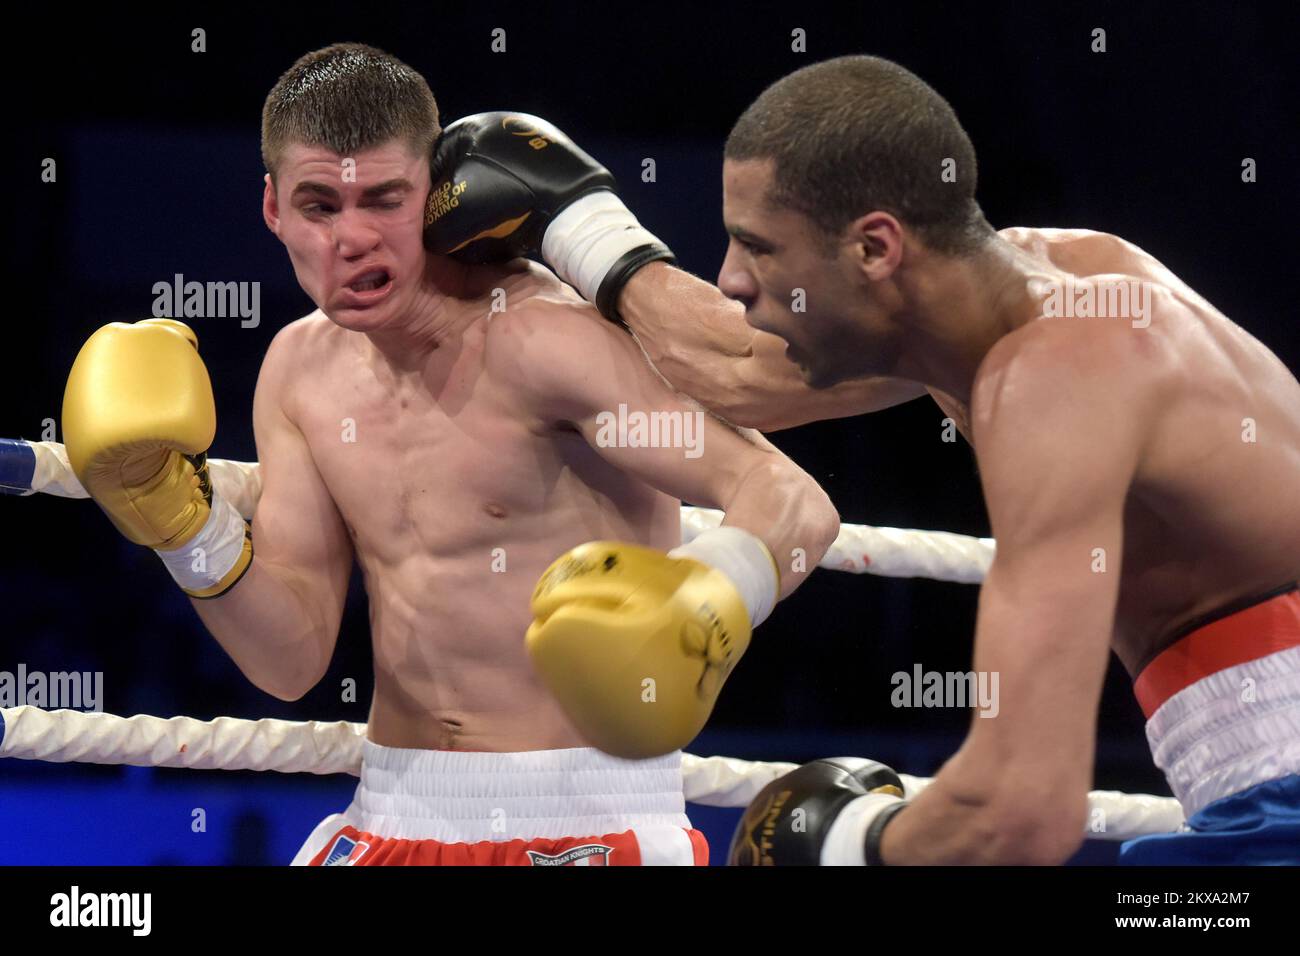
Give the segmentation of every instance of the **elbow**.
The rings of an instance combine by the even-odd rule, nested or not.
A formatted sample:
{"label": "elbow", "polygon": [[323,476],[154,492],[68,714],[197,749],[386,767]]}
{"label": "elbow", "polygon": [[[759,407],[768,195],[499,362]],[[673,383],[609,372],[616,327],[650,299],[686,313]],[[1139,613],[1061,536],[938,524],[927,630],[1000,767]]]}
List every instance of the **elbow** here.
{"label": "elbow", "polygon": [[816,529],[819,563],[838,538],[841,528],[840,516],[837,509],[825,491],[817,486],[823,500],[823,505],[819,510],[818,525]]}
{"label": "elbow", "polygon": [[310,688],[306,687],[299,690],[288,689],[277,686],[262,685],[260,689],[267,693],[278,700],[286,702],[296,702],[304,696]]}
{"label": "elbow", "polygon": [[279,700],[287,702],[297,702],[321,682],[328,668],[329,660],[294,660],[290,657],[291,662],[299,665],[290,670],[286,670],[276,674],[262,675],[253,681],[258,688]]}
{"label": "elbow", "polygon": [[840,527],[839,514],[832,508],[828,509],[818,506],[809,506],[802,530],[795,536],[795,547],[806,556],[805,564],[809,572],[819,565],[837,538]]}
{"label": "elbow", "polygon": [[918,802],[935,797],[951,818],[956,842],[950,858],[933,862],[991,865],[1054,866],[1066,862],[1082,845],[1088,809],[1087,789],[1080,776],[1066,781],[1067,772],[1044,761],[1030,765],[1005,759],[1005,750],[973,756],[970,738],[940,772],[934,784],[918,797]]}
{"label": "elbow", "polygon": [[1082,813],[1075,805],[1057,804],[1029,808],[1023,805],[992,810],[994,816],[988,832],[996,835],[989,848],[991,858],[983,861],[990,864],[1040,866],[1056,866],[1065,863],[1082,846],[1087,799],[1082,802]]}
{"label": "elbow", "polygon": [[803,487],[800,492],[804,502],[801,510],[799,540],[807,543],[802,545],[809,559],[810,566],[818,563],[832,546],[840,533],[840,516],[829,496],[815,480],[801,471]]}
{"label": "elbow", "polygon": [[321,675],[308,680],[278,677],[271,681],[261,681],[255,682],[260,689],[279,700],[286,702],[295,702],[300,700],[319,683]]}
{"label": "elbow", "polygon": [[1018,837],[1019,846],[1015,848],[1006,862],[1015,865],[1044,866],[1058,866],[1066,863],[1083,843],[1082,827],[1076,831],[1067,832],[1056,820],[1037,820],[1030,825],[1021,827]]}
{"label": "elbow", "polygon": [[785,531],[776,538],[778,551],[783,552],[785,559],[778,557],[778,563],[790,562],[782,571],[781,598],[786,597],[795,590],[820,563],[839,535],[840,529],[840,517],[831,499],[815,480],[791,464],[787,464],[791,472],[778,497],[785,503],[786,519]]}
{"label": "elbow", "polygon": [[818,562],[837,538],[840,530],[840,516],[829,496],[816,480],[792,461],[784,458],[770,466],[769,477],[778,499],[788,503],[789,537],[794,546],[803,550],[812,564]]}

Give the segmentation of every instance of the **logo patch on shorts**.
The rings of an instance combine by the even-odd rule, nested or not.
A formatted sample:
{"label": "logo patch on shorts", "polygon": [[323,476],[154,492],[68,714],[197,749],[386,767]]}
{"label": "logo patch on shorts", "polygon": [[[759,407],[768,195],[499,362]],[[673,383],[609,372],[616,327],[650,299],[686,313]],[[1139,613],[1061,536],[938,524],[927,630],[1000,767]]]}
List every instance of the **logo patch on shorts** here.
{"label": "logo patch on shorts", "polygon": [[608,856],[613,852],[613,848],[602,844],[587,844],[571,848],[561,853],[552,855],[529,850],[527,854],[532,866],[608,866]]}
{"label": "logo patch on shorts", "polygon": [[370,848],[370,844],[363,841],[353,840],[340,833],[330,847],[321,865],[326,866],[348,866],[355,865],[359,860]]}

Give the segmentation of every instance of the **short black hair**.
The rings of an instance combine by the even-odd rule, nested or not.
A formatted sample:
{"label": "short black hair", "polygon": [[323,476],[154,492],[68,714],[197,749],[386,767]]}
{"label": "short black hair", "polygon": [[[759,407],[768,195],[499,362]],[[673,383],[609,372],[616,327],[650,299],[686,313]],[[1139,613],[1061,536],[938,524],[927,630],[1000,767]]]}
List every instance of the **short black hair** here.
{"label": "short black hair", "polygon": [[[830,242],[850,221],[871,210],[886,210],[919,235],[927,245],[947,254],[972,253],[993,232],[976,201],[977,165],[973,145],[948,102],[916,75],[889,60],[859,54],[828,60],[798,70],[768,87],[736,122],[726,142],[725,157],[732,160],[773,160],[775,181],[768,202],[804,213]],[[956,175],[944,177],[945,168]]]}

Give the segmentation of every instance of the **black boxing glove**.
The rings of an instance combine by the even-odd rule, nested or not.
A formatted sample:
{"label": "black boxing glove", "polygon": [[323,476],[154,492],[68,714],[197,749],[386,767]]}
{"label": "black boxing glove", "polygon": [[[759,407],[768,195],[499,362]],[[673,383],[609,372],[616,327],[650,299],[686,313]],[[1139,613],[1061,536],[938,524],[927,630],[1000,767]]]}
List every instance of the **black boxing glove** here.
{"label": "black boxing glove", "polygon": [[614,176],[552,125],[533,115],[490,111],[466,117],[448,126],[435,146],[431,166],[432,187],[424,214],[424,245],[429,251],[477,264],[539,253],[567,281],[607,317],[617,321],[616,304],[621,289],[640,267],[657,260],[675,261],[671,250],[641,226],[614,193]]}
{"label": "black boxing glove", "polygon": [[733,835],[727,864],[734,866],[811,865],[879,865],[879,839],[887,822],[906,805],[901,777],[888,766],[869,760],[851,757],[816,760],[770,782],[751,802]]}

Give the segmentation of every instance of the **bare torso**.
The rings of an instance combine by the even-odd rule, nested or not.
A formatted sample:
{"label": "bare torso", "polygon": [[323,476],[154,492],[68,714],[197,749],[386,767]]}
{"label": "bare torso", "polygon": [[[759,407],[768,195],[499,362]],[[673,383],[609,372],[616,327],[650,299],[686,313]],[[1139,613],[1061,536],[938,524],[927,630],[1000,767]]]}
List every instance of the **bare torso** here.
{"label": "bare torso", "polygon": [[[1175,372],[1162,382],[1161,410],[1148,425],[1147,440],[1125,505],[1122,573],[1112,646],[1130,672],[1135,673],[1192,622],[1236,600],[1253,597],[1300,578],[1300,385],[1276,357],[1141,249],[1114,236],[1089,231],[1015,228],[1001,231],[1000,236],[1019,249],[1077,277],[1129,276],[1167,289],[1180,307],[1133,334],[1159,336],[1161,346],[1174,356]],[[943,409],[968,431],[969,409],[946,395],[931,393]]]}
{"label": "bare torso", "polygon": [[[457,342],[436,350],[422,368],[401,376],[379,358],[364,336],[341,329],[320,314],[301,320],[295,345],[303,357],[285,400],[286,411],[305,436],[321,476],[347,525],[369,596],[375,682],[368,736],[378,744],[405,748],[514,751],[586,746],[537,678],[524,652],[523,635],[530,621],[529,598],[539,575],[565,550],[591,539],[616,538],[668,549],[680,543],[679,502],[612,467],[597,456],[579,433],[532,417],[514,388],[487,369],[484,358],[497,343],[489,330],[490,289],[482,298],[464,305],[480,315]],[[489,284],[504,288],[514,307],[531,296],[565,296],[558,284],[531,272],[497,273]]]}

